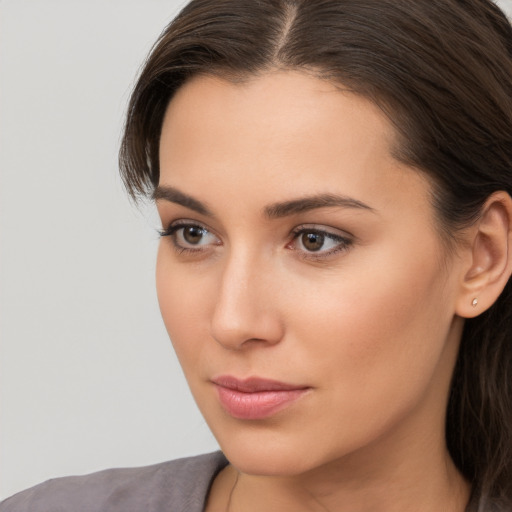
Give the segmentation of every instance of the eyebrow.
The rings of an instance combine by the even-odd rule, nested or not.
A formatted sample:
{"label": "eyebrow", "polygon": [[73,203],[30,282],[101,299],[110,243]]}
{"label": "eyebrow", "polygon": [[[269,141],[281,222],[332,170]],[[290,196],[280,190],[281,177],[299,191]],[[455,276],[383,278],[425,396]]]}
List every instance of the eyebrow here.
{"label": "eyebrow", "polygon": [[271,219],[275,219],[301,213],[320,208],[334,207],[338,207],[354,209],[361,209],[374,212],[375,210],[361,201],[345,196],[330,194],[320,194],[278,203],[271,204],[264,209],[265,215]]}
{"label": "eyebrow", "polygon": [[198,213],[206,216],[213,217],[212,212],[201,202],[173,187],[165,186],[157,186],[152,195],[153,200],[157,201],[160,200],[164,200],[181,205]]}
{"label": "eyebrow", "polygon": [[[373,208],[358,200],[345,196],[330,194],[318,194],[312,196],[274,203],[267,206],[263,209],[264,215],[270,219],[277,219],[321,208],[338,207],[353,209],[360,209],[375,212]],[[164,200],[178,204],[205,216],[214,217],[214,215],[206,205],[200,201],[184,193],[173,187],[167,186],[157,186],[153,193],[152,197],[155,201]]]}

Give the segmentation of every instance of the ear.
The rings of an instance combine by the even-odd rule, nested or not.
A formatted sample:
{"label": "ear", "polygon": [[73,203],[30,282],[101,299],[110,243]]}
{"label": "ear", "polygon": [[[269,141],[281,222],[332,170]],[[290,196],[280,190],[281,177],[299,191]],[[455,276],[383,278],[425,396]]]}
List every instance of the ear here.
{"label": "ear", "polygon": [[508,193],[501,191],[492,194],[483,206],[480,218],[468,232],[467,258],[463,257],[464,265],[460,292],[457,298],[456,312],[460,317],[469,318],[477,316],[489,308],[497,299],[503,290],[512,272],[512,200]]}

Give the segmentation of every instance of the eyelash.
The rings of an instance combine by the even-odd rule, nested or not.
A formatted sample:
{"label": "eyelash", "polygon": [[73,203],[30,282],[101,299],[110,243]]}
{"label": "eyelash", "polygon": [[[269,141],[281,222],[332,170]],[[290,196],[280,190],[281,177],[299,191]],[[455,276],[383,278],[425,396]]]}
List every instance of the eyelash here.
{"label": "eyelash", "polygon": [[316,252],[314,251],[301,251],[301,257],[305,259],[309,259],[317,261],[328,258],[336,254],[347,250],[352,246],[353,242],[351,238],[330,232],[324,229],[321,229],[305,225],[296,227],[292,232],[293,238],[287,246],[298,241],[303,234],[313,234],[321,236],[329,240],[336,242],[336,246],[329,250]]}
{"label": "eyelash", "polygon": [[174,247],[178,254],[190,253],[191,254],[196,254],[203,251],[203,249],[196,248],[190,247],[186,247],[179,245],[176,239],[176,233],[181,229],[189,227],[193,227],[198,228],[205,232],[212,233],[209,229],[202,225],[196,222],[186,221],[177,221],[164,230],[158,230],[160,237],[170,237],[172,241]]}
{"label": "eyelash", "polygon": [[[346,251],[354,244],[351,238],[330,232],[326,230],[304,225],[296,227],[291,233],[293,239],[285,246],[300,253],[301,258],[318,261],[328,258],[340,252]],[[164,230],[158,230],[160,237],[170,237],[172,241],[174,248],[179,254],[189,253],[190,254],[197,254],[205,250],[201,248],[185,247],[179,244],[176,239],[176,233],[181,229],[192,227],[198,228],[208,233],[212,233],[208,228],[196,222],[186,221],[177,221]],[[296,243],[303,234],[313,234],[321,236],[338,244],[328,251],[319,250],[318,252],[290,248],[289,246]]]}

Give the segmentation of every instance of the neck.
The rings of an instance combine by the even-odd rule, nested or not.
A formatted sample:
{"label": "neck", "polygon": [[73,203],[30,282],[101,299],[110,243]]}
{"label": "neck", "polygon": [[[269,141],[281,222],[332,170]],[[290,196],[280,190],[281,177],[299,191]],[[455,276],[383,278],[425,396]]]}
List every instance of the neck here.
{"label": "neck", "polygon": [[469,499],[470,487],[456,469],[447,452],[441,457],[432,457],[415,466],[404,464],[401,456],[391,457],[384,472],[381,459],[357,468],[353,461],[342,460],[333,462],[305,474],[285,477],[248,475],[240,472],[230,465],[225,469],[219,482],[224,486],[223,499],[217,503],[218,508],[206,509],[210,512],[258,512],[262,510],[308,512],[406,512],[436,512],[440,510],[452,512],[463,512]]}
{"label": "neck", "polygon": [[[401,423],[401,428],[380,436],[377,440],[361,449],[324,464],[315,464],[313,470],[294,475],[252,475],[241,472],[229,465],[214,482],[207,512],[261,512],[261,510],[305,512],[409,512],[413,510],[417,512],[464,512],[470,496],[470,486],[455,467],[446,447],[444,435],[444,416],[432,414],[432,409],[426,408]],[[437,423],[431,419],[437,416]]]}

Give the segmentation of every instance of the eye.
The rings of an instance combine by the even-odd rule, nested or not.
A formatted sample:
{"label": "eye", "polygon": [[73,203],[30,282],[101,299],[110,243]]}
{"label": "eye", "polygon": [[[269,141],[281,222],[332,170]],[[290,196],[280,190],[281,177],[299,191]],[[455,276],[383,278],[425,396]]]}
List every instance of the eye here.
{"label": "eye", "polygon": [[303,252],[305,257],[326,257],[347,249],[352,245],[352,240],[347,236],[316,228],[300,226],[293,233],[293,239],[288,248]]}
{"label": "eye", "polygon": [[175,231],[176,238],[182,239],[183,242],[193,245],[201,245],[202,240],[207,238],[208,233],[205,229],[198,226],[186,226],[179,229]]}
{"label": "eye", "polygon": [[326,238],[325,234],[317,232],[306,232],[301,235],[300,240],[302,247],[309,251],[314,252],[321,250],[325,246]]}
{"label": "eye", "polygon": [[174,245],[180,252],[189,251],[202,251],[205,247],[213,245],[220,245],[221,243],[217,236],[216,236],[203,226],[196,224],[185,222],[177,222],[172,224],[169,228],[160,232],[160,236],[165,237],[170,237]]}

